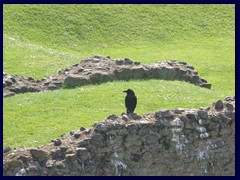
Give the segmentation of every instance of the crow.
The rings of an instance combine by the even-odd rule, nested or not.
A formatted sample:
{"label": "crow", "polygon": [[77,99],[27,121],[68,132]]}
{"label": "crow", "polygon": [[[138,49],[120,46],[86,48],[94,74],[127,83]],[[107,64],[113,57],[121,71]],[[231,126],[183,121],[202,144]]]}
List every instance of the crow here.
{"label": "crow", "polygon": [[127,93],[127,94],[125,98],[125,106],[127,110],[127,114],[132,113],[133,113],[136,107],[137,103],[137,97],[135,95],[134,91],[130,89],[124,91],[122,91]]}

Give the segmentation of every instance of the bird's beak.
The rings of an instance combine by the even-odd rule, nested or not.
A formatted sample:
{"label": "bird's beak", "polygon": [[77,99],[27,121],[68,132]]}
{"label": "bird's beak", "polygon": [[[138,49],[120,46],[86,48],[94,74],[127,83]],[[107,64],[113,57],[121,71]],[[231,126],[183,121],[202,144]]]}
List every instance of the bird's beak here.
{"label": "bird's beak", "polygon": [[127,90],[126,90],[122,92],[127,92]]}

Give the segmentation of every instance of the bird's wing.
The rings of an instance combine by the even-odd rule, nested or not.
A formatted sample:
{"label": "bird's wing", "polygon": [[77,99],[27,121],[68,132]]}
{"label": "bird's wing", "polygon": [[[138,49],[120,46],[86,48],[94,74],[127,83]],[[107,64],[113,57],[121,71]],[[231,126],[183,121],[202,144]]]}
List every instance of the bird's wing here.
{"label": "bird's wing", "polygon": [[133,99],[134,108],[135,110],[137,103],[137,97],[135,95]]}
{"label": "bird's wing", "polygon": [[130,96],[126,96],[125,101],[125,106],[128,108],[135,108],[136,106],[137,100],[135,96],[129,95]]}

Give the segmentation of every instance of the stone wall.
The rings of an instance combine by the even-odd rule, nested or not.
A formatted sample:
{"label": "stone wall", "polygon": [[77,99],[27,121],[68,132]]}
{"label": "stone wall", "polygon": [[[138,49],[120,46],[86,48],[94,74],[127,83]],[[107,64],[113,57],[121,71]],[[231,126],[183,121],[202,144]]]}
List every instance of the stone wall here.
{"label": "stone wall", "polygon": [[178,80],[185,81],[202,87],[211,88],[211,84],[207,83],[207,81],[199,77],[197,72],[193,66],[189,65],[185,62],[180,62],[173,60],[161,62],[157,62],[152,64],[146,65],[139,62],[135,62],[127,58],[123,60],[113,60],[109,57],[96,56],[82,60],[79,64],[72,65],[72,67],[59,71],[57,75],[42,79],[36,80],[30,77],[26,77],[17,75],[3,74],[3,96],[8,96],[20,93],[31,92],[36,92],[54,90],[64,87],[72,87],[81,86],[87,84],[93,84],[116,80],[144,79],[151,79]]}
{"label": "stone wall", "polygon": [[123,175],[137,176],[144,175],[185,176],[198,175],[196,176],[213,175],[223,176],[226,175],[235,175],[235,98],[228,97],[223,101],[219,100],[211,107],[196,109],[189,109],[161,110],[154,113],[141,115],[133,114],[117,116],[113,114],[109,116],[99,123],[95,123],[89,130],[81,126],[80,130],[75,130],[58,138],[54,139],[46,145],[38,148],[30,148],[20,147],[13,150],[9,147],[4,148],[3,161],[3,175],[10,175],[24,176],[35,175],[49,176],[56,175],[90,175],[88,176],[103,175],[114,176]]}

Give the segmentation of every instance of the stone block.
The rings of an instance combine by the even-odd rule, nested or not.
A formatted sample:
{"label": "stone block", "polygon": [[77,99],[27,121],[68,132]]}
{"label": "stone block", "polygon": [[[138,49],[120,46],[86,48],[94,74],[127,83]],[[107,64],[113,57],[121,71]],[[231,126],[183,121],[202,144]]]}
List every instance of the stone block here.
{"label": "stone block", "polygon": [[224,106],[223,101],[222,100],[218,100],[215,104],[215,106],[214,106],[217,111],[219,111],[223,110]]}
{"label": "stone block", "polygon": [[202,119],[207,119],[208,117],[208,112],[203,110],[199,110],[198,113],[198,117]]}
{"label": "stone block", "polygon": [[149,135],[145,137],[145,141],[147,145],[153,144],[157,144],[158,142],[158,136],[153,134]]}
{"label": "stone block", "polygon": [[31,155],[32,153],[33,158],[37,159],[38,161],[42,161],[48,158],[48,153],[47,152],[40,149],[36,149],[32,148],[34,149],[30,149]]}
{"label": "stone block", "polygon": [[76,150],[77,154],[80,158],[82,160],[86,160],[90,158],[91,156],[90,152],[85,148],[77,148]]}
{"label": "stone block", "polygon": [[186,115],[187,118],[192,121],[197,121],[197,117],[196,113],[194,113],[188,112]]}
{"label": "stone block", "polygon": [[174,116],[174,115],[173,111],[169,110],[161,110],[155,113],[155,115],[156,118],[173,118]]}
{"label": "stone block", "polygon": [[64,85],[67,87],[73,87],[85,85],[90,83],[90,82],[89,78],[81,76],[75,75],[70,74],[70,75],[67,76],[64,81]]}
{"label": "stone block", "polygon": [[94,72],[89,76],[90,80],[90,82],[94,84],[97,83],[101,83],[113,80],[112,76],[108,73],[106,72],[96,71]]}
{"label": "stone block", "polygon": [[230,103],[226,103],[226,105],[225,106],[228,111],[232,111],[236,109],[235,108],[234,105]]}

